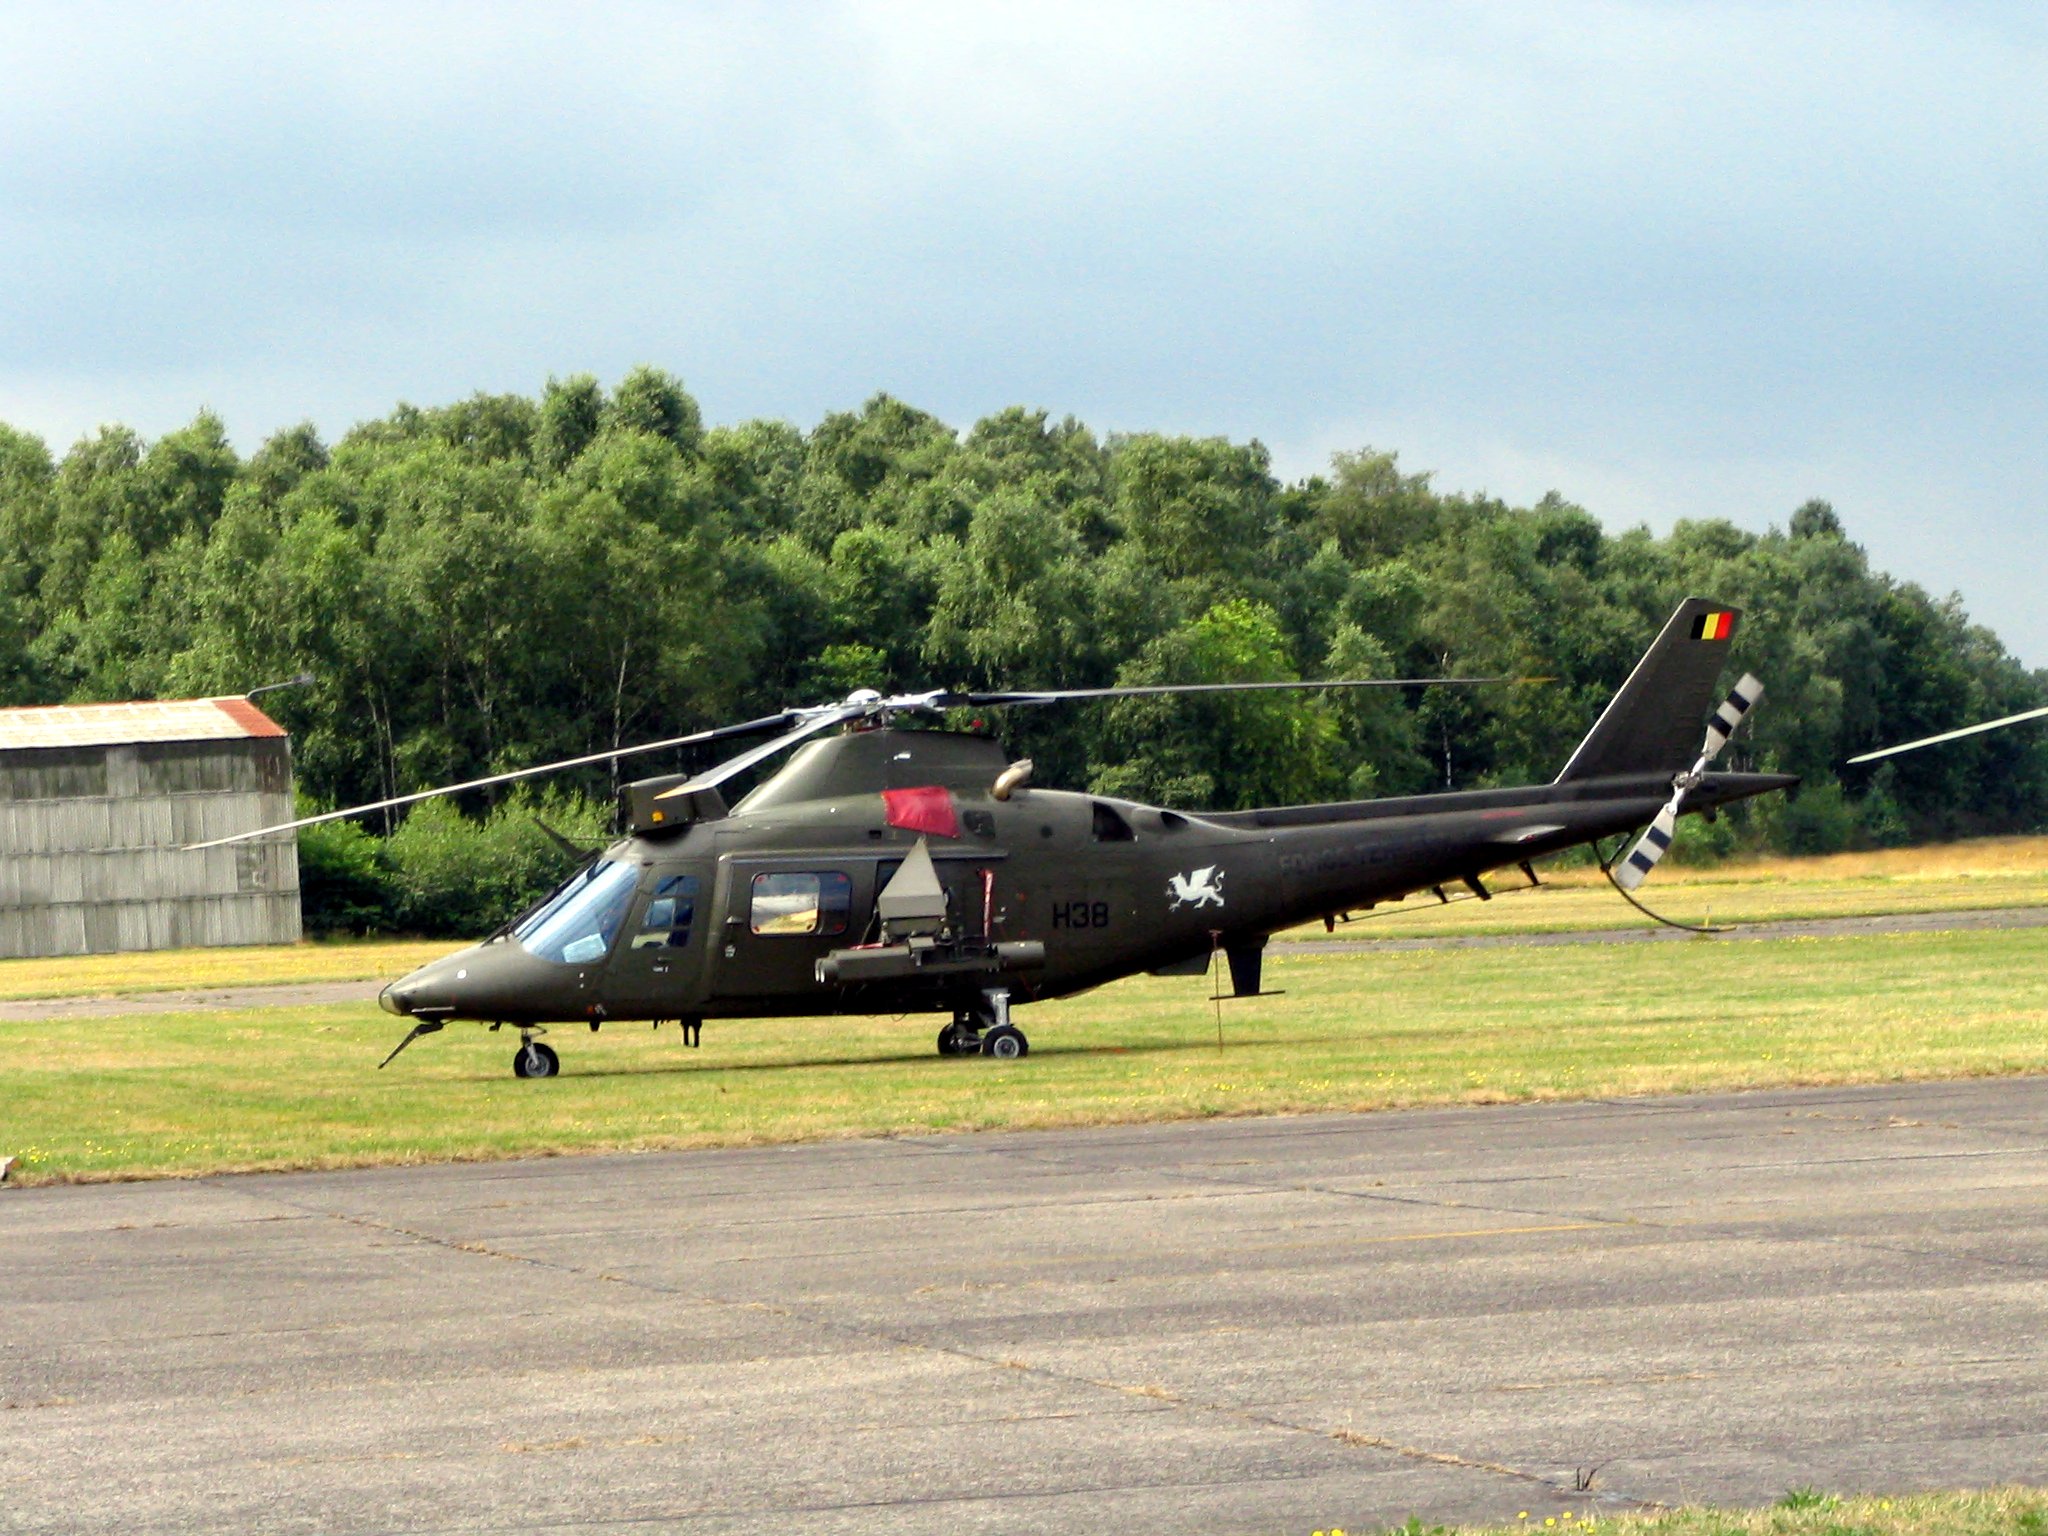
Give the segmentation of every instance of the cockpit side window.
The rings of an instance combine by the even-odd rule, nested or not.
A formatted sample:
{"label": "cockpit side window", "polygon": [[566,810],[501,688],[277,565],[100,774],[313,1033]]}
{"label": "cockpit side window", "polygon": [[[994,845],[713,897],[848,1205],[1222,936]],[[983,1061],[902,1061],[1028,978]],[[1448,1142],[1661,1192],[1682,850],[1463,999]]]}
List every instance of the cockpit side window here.
{"label": "cockpit side window", "polygon": [[688,945],[699,888],[698,877],[691,875],[673,875],[659,879],[631,943],[633,949],[660,947],[684,948]]}
{"label": "cockpit side window", "polygon": [[549,903],[513,931],[528,951],[543,959],[570,964],[585,964],[604,959],[622,926],[639,880],[640,866],[632,862],[604,860],[593,865],[582,877],[569,883]]}

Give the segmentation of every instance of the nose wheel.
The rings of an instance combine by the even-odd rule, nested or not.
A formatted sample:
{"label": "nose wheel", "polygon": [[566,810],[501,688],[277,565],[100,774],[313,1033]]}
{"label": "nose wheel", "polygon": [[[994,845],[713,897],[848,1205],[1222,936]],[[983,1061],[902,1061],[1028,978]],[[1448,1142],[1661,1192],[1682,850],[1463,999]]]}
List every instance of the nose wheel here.
{"label": "nose wheel", "polygon": [[558,1055],[551,1047],[527,1035],[515,1053],[513,1065],[514,1075],[519,1078],[550,1078],[558,1075],[560,1068]]}

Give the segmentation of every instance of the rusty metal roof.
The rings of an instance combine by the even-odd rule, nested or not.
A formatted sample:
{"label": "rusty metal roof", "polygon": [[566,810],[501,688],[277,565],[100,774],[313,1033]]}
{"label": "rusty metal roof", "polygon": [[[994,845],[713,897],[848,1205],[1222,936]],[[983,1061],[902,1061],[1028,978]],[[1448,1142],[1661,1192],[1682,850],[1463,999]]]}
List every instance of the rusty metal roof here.
{"label": "rusty metal roof", "polygon": [[284,737],[287,733],[245,697],[227,697],[0,709],[0,750],[105,746],[142,743]]}

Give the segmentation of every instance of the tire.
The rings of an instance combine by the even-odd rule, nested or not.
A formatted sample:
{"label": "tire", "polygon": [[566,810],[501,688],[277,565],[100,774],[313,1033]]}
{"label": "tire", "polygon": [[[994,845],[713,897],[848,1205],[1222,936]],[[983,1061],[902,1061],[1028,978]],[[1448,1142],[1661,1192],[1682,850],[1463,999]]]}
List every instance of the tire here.
{"label": "tire", "polygon": [[1028,1042],[1022,1032],[1013,1026],[1002,1026],[988,1032],[983,1036],[980,1049],[984,1056],[1000,1060],[1012,1060],[1021,1058],[1028,1053]]}
{"label": "tire", "polygon": [[559,1074],[559,1058],[552,1048],[543,1043],[530,1042],[521,1046],[515,1053],[513,1068],[516,1078],[551,1078]]}

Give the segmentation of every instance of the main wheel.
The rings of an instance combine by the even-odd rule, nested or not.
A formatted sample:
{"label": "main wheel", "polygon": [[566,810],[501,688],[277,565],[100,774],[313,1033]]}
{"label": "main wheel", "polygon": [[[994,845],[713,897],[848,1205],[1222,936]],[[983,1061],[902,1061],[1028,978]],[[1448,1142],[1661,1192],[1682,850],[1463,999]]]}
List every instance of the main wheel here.
{"label": "main wheel", "polygon": [[1020,1058],[1029,1052],[1028,1042],[1022,1031],[1011,1025],[1004,1025],[989,1031],[982,1038],[980,1049],[983,1055],[1002,1060],[1012,1060]]}
{"label": "main wheel", "polygon": [[960,1057],[973,1054],[978,1048],[979,1042],[971,1027],[964,1025],[956,1020],[943,1027],[938,1036],[937,1043],[938,1053],[943,1057]]}
{"label": "main wheel", "polygon": [[513,1071],[518,1078],[551,1078],[559,1073],[559,1058],[552,1048],[543,1043],[530,1041],[523,1044],[515,1053]]}

